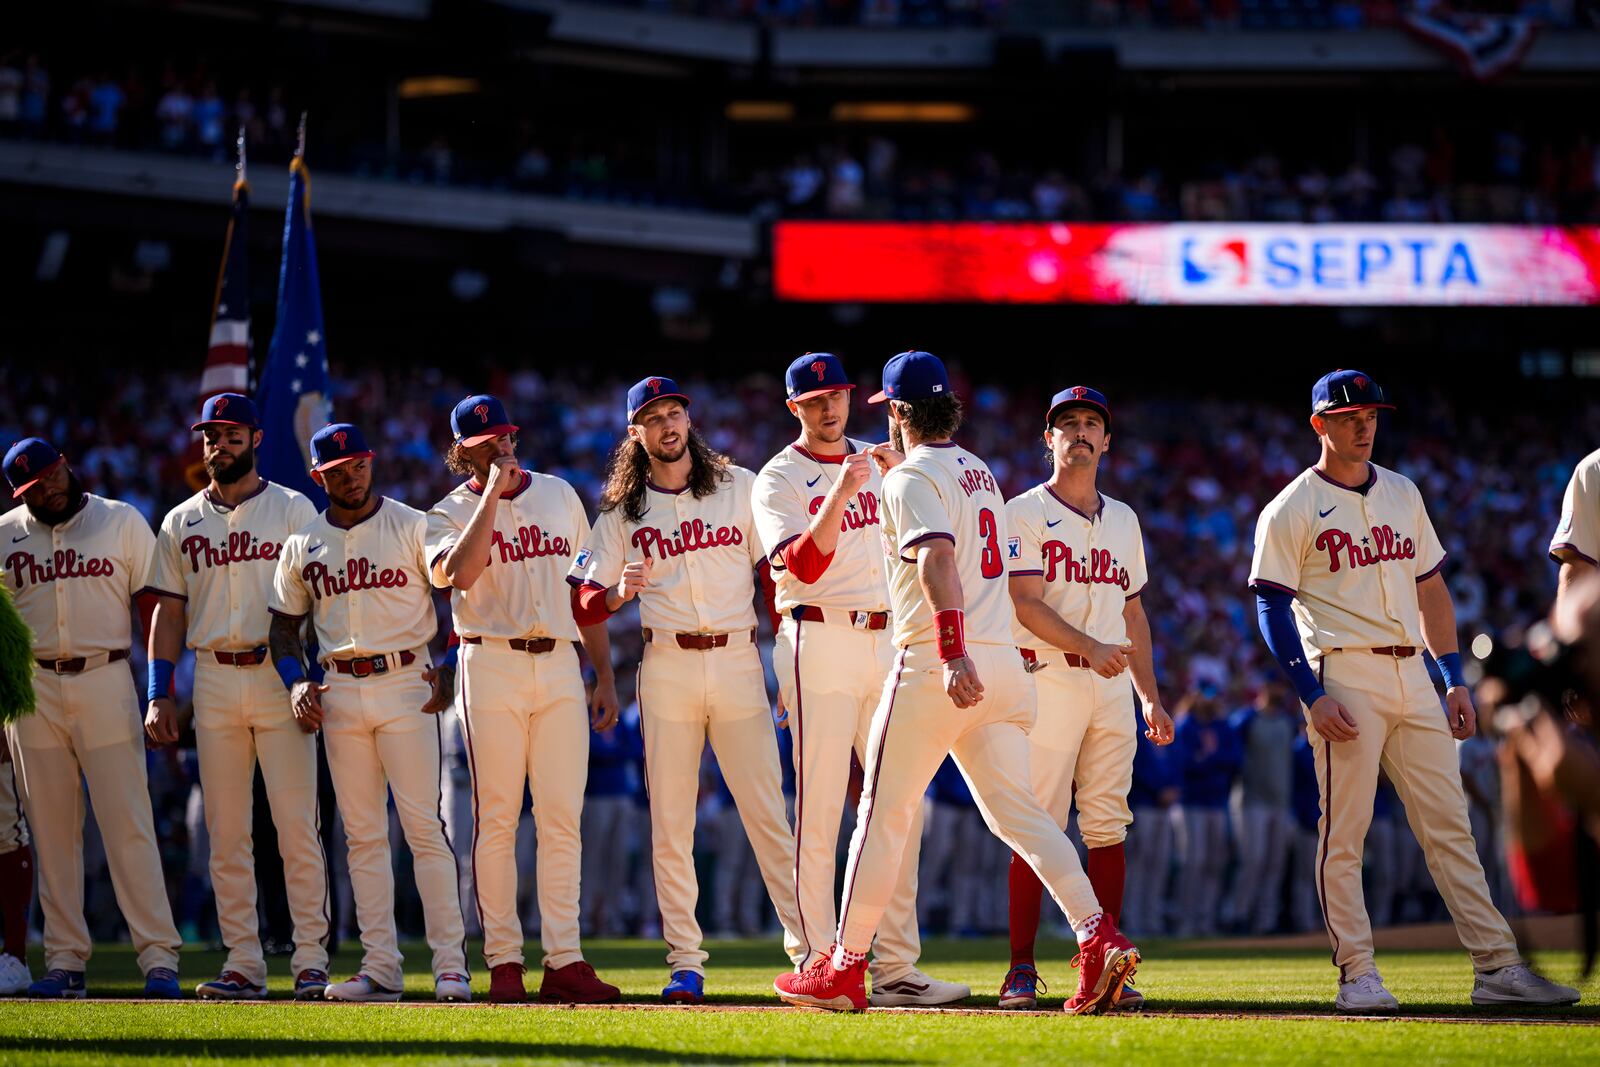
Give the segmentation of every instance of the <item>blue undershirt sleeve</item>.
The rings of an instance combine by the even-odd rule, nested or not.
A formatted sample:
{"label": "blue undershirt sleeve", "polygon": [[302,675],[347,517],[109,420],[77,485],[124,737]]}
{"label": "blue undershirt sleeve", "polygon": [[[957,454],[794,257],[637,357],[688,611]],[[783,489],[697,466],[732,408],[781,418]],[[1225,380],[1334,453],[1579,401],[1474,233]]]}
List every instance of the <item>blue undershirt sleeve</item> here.
{"label": "blue undershirt sleeve", "polygon": [[1256,587],[1256,599],[1259,628],[1269,649],[1298,694],[1300,700],[1308,707],[1326,692],[1308,663],[1292,611],[1292,595],[1283,591]]}

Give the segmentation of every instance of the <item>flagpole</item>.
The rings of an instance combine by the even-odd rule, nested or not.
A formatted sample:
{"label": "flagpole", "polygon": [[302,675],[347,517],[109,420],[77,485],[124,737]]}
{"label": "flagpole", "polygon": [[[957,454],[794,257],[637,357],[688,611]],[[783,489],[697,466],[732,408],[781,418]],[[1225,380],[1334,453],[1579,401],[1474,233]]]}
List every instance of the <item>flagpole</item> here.
{"label": "flagpole", "polygon": [[302,111],[299,121],[297,135],[297,147],[295,153],[295,158],[303,160],[306,144],[306,135],[307,115],[307,111]]}
{"label": "flagpole", "polygon": [[247,156],[245,127],[241,124],[239,128],[236,143],[236,184],[247,184]]}

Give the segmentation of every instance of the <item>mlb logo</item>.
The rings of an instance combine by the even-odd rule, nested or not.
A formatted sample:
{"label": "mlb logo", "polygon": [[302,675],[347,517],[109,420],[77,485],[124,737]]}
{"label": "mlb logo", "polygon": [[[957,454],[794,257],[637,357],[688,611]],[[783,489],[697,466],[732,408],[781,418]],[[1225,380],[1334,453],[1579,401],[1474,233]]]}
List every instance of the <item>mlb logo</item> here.
{"label": "mlb logo", "polygon": [[592,551],[585,546],[578,554],[575,559],[575,567],[585,567],[592,556]]}
{"label": "mlb logo", "polygon": [[1019,537],[1012,537],[1008,539],[1008,558],[1014,560],[1021,560],[1020,550],[1021,549]]}

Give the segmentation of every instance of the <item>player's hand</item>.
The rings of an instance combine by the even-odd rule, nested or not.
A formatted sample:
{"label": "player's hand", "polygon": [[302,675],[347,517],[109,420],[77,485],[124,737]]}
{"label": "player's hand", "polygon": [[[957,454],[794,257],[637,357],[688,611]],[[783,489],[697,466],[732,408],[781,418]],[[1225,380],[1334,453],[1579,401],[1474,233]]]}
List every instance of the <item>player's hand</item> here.
{"label": "player's hand", "polygon": [[788,711],[780,688],[776,700],[777,700],[775,722],[776,726],[780,729],[787,729],[789,720]]}
{"label": "player's hand", "polygon": [[175,701],[169,697],[161,697],[149,703],[145,721],[145,732],[150,743],[157,746],[174,744],[178,741],[179,733]]}
{"label": "player's hand", "polygon": [[431,685],[431,694],[420,710],[423,714],[435,714],[445,711],[453,701],[455,672],[454,668],[442,665],[426,669],[421,676]]}
{"label": "player's hand", "polygon": [[905,458],[904,454],[884,444],[867,446],[864,453],[871,458],[878,468],[881,474],[886,474],[889,470],[903,462]]}
{"label": "player's hand", "polygon": [[1166,746],[1172,742],[1174,735],[1173,721],[1161,705],[1157,703],[1148,705],[1143,709],[1143,715],[1147,728],[1144,735],[1158,746]]}
{"label": "player's hand", "polygon": [[1103,678],[1114,678],[1127,669],[1129,656],[1136,647],[1130,642],[1117,646],[1093,641],[1086,657],[1091,670]]}
{"label": "player's hand", "polygon": [[520,464],[515,456],[508,455],[497,457],[491,461],[485,492],[490,497],[507,495],[515,490],[520,481]]}
{"label": "player's hand", "polygon": [[1313,727],[1321,737],[1330,742],[1343,742],[1356,739],[1360,734],[1354,716],[1339,702],[1325,693],[1314,702],[1310,709],[1310,715]]}
{"label": "player's hand", "polygon": [[618,598],[624,603],[634,598],[640,592],[650,586],[650,577],[653,567],[653,557],[647,555],[643,560],[626,564],[623,569],[617,588]]}
{"label": "player's hand", "polygon": [[620,702],[617,694],[614,677],[597,678],[593,686],[589,701],[591,729],[597,733],[604,732],[615,725],[620,715]]}
{"label": "player's hand", "polygon": [[872,470],[872,462],[868,451],[846,455],[842,463],[839,477],[833,491],[847,497],[853,495],[869,480]]}
{"label": "player's hand", "polygon": [[309,734],[314,733],[322,726],[325,715],[320,698],[329,688],[326,684],[317,684],[308,679],[302,679],[294,683],[290,694],[292,710],[296,720],[302,731]]}
{"label": "player's hand", "polygon": [[977,705],[983,698],[984,688],[978,677],[974,661],[970,657],[964,656],[947,662],[943,666],[943,674],[945,689],[953,703],[959,708],[969,708]]}
{"label": "player's hand", "polygon": [[1471,699],[1470,692],[1466,686],[1456,686],[1449,689],[1445,695],[1446,710],[1452,736],[1457,740],[1465,740],[1472,737],[1477,731],[1477,714]]}

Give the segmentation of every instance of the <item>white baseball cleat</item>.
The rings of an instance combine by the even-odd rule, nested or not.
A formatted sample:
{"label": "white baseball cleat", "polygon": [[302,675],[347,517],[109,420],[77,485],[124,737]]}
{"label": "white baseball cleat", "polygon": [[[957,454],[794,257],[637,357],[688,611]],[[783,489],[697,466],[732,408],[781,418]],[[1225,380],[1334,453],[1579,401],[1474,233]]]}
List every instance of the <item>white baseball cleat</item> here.
{"label": "white baseball cleat", "polygon": [[868,1000],[872,1007],[918,1006],[927,1007],[946,1005],[965,999],[971,994],[970,986],[942,981],[913,968],[901,977],[881,984],[874,982]]}
{"label": "white baseball cleat", "polygon": [[1525,964],[1520,963],[1489,972],[1481,972],[1476,975],[1471,1000],[1474,1005],[1483,1006],[1514,1004],[1537,1006],[1553,1006],[1572,1005],[1579,1002],[1580,995],[1577,990],[1550,981],[1535,973]]}
{"label": "white baseball cleat", "polygon": [[1374,970],[1347,982],[1341,983],[1335,1006],[1337,1011],[1352,1014],[1368,1014],[1391,1013],[1398,1011],[1398,1001],[1384,986],[1378,973]]}
{"label": "white baseball cleat", "polygon": [[32,983],[31,973],[25,962],[10,954],[0,954],[0,996],[11,996],[24,992]]}
{"label": "white baseball cleat", "polygon": [[453,972],[445,972],[437,976],[435,982],[435,999],[441,1002],[469,1002],[471,998],[470,986],[465,975]]}
{"label": "white baseball cleat", "polygon": [[394,1002],[401,1000],[401,991],[397,989],[388,989],[381,986],[369,976],[363,973],[359,973],[349,980],[328,986],[324,992],[325,999],[348,1002]]}

